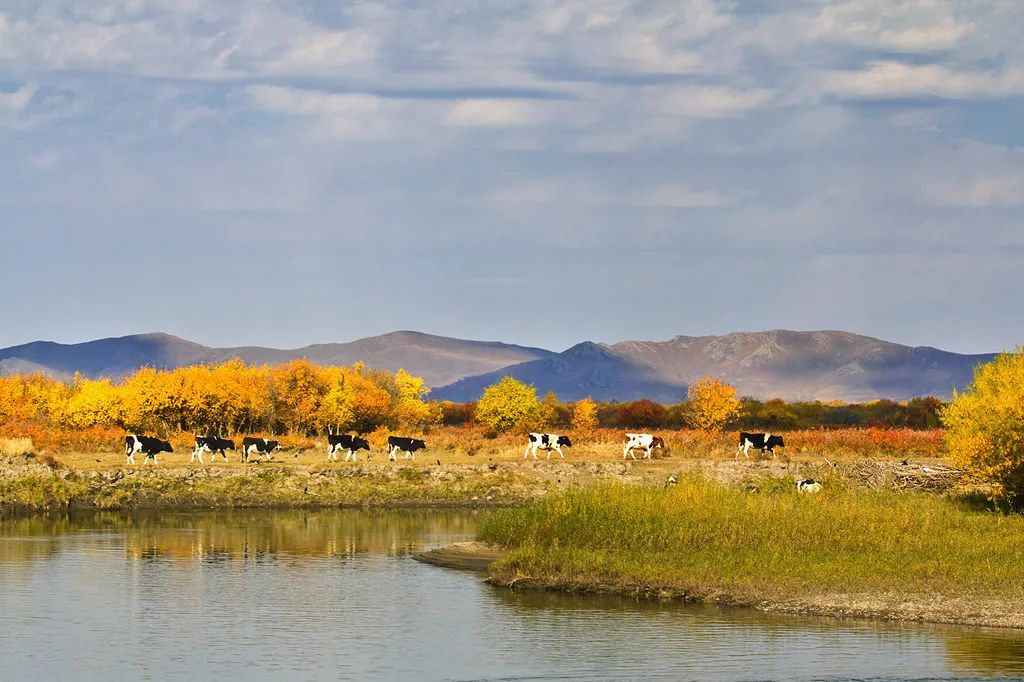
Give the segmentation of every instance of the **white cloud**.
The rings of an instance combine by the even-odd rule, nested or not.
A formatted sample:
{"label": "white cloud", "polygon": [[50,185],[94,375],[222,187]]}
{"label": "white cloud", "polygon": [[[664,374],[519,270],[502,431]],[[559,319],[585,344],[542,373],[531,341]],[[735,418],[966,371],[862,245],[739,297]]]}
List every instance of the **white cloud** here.
{"label": "white cloud", "polygon": [[824,76],[822,86],[824,92],[847,97],[870,98],[902,98],[928,96],[956,99],[983,98],[996,98],[1024,93],[1024,70],[992,71],[957,71],[938,64],[916,65],[893,61],[878,61],[869,65],[866,69],[854,71],[833,71]]}
{"label": "white cloud", "polygon": [[931,52],[956,48],[970,33],[973,26],[970,21],[957,19],[954,4],[940,0],[920,0],[895,3],[885,0],[850,0],[824,6],[810,24],[810,34],[820,40],[905,52]]}
{"label": "white cloud", "polygon": [[25,84],[13,91],[8,92],[0,91],[0,112],[20,112],[26,110],[37,90],[37,86]]}
{"label": "white cloud", "polygon": [[357,93],[336,93],[279,86],[260,85],[247,87],[246,92],[256,107],[265,111],[310,119],[314,122],[316,131],[338,137],[370,137],[384,133],[389,121],[380,114],[385,104],[381,98],[373,95]]}
{"label": "white cloud", "polygon": [[677,87],[667,86],[657,86],[648,88],[647,93],[653,108],[668,114],[701,118],[726,118],[739,116],[769,103],[773,96],[771,90],[759,88],[743,90],[725,86],[704,86],[690,85]]}
{"label": "white cloud", "polygon": [[448,123],[459,126],[473,126],[494,127],[527,125],[536,122],[539,118],[536,104],[520,100],[508,99],[465,99],[452,106],[446,118]]}

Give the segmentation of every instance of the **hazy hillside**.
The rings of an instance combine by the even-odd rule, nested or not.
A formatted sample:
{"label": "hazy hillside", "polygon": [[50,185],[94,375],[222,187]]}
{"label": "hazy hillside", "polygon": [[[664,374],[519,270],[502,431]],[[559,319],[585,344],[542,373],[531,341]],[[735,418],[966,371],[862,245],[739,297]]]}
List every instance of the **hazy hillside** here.
{"label": "hazy hillside", "polygon": [[434,390],[433,397],[461,402],[476,400],[488,385],[507,375],[535,385],[541,395],[551,390],[564,400],[574,400],[588,396],[601,401],[623,401],[646,398],[661,402],[678,402],[686,396],[686,383],[658,376],[656,368],[611,350],[606,346],[590,342],[583,342],[557,355],[516,365],[482,375],[470,377]]}
{"label": "hazy hillside", "polygon": [[361,360],[374,367],[393,371],[403,367],[415,375],[423,376],[429,385],[444,385],[469,375],[482,373],[513,364],[553,355],[550,351],[495,342],[470,341],[407,331],[400,331],[345,343],[319,344],[296,349],[278,349],[259,347],[211,348],[169,335],[160,333],[111,338],[77,344],[59,344],[51,342],[36,342],[0,350],[0,371],[10,373],[27,369],[46,371],[56,376],[71,376],[76,370],[89,377],[121,377],[145,365],[163,368],[171,368],[203,362],[218,363],[238,356],[247,362],[275,364],[304,357],[319,364],[350,364]]}
{"label": "hazy hillside", "polygon": [[921,395],[949,396],[953,387],[966,387],[976,364],[990,360],[993,355],[961,355],[927,347],[910,347],[840,331],[797,332],[780,330],[698,337],[679,336],[667,341],[627,341],[611,345],[583,342],[561,353],[495,342],[482,342],[401,331],[344,343],[319,344],[293,350],[256,347],[211,348],[165,334],[145,334],[66,345],[49,342],[36,342],[0,350],[0,373],[43,371],[65,378],[78,371],[87,376],[120,377],[144,365],[169,368],[202,362],[221,362],[237,356],[250,363],[275,364],[302,357],[321,364],[349,364],[361,360],[372,366],[393,371],[400,366],[426,379],[436,399],[473,400],[491,383],[506,374],[534,384],[541,394],[553,389],[562,399],[573,400],[590,395],[596,399],[625,401],[645,397],[664,402],[677,402],[685,396],[687,384],[705,375],[715,375],[737,386],[741,394],[763,398],[868,400],[883,397],[903,399]]}
{"label": "hazy hillside", "polygon": [[740,387],[742,394],[765,398],[870,400],[882,397],[905,399],[921,395],[948,396],[954,386],[962,388],[970,382],[975,365],[992,359],[993,354],[963,355],[926,347],[911,347],[840,331],[799,332],[777,330],[768,332],[734,333],[721,336],[690,337],[680,336],[661,342],[627,341],[610,346],[613,351],[651,368],[667,382],[683,384],[710,373]]}

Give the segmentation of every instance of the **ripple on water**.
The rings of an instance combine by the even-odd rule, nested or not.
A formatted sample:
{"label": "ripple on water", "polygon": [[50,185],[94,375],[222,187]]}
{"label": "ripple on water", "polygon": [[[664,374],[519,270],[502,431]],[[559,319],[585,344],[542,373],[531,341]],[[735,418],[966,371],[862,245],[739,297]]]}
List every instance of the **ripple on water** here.
{"label": "ripple on water", "polygon": [[621,598],[516,592],[486,586],[477,574],[440,569],[410,560],[411,552],[472,537],[476,513],[424,511],[379,512],[331,510],[130,516],[100,515],[58,520],[33,519],[0,522],[0,651],[4,652],[4,679],[68,677],[87,679],[133,677],[246,679],[256,677],[494,680],[574,679],[962,679],[1024,676],[1024,636],[1017,632],[775,616],[746,610],[640,603]]}

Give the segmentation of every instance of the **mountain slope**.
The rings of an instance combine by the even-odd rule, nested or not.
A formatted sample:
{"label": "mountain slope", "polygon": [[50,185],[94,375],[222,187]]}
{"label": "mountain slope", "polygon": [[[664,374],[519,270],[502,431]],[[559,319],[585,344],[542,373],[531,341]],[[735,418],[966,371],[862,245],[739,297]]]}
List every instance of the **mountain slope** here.
{"label": "mountain slope", "polygon": [[444,385],[469,375],[482,373],[513,364],[553,355],[550,351],[495,342],[482,342],[450,338],[408,331],[400,331],[346,343],[321,344],[295,349],[278,349],[258,347],[211,348],[166,334],[147,334],[105,339],[77,344],[59,344],[51,342],[35,342],[0,350],[0,368],[30,367],[66,378],[76,371],[90,377],[121,377],[145,365],[163,368],[170,368],[199,363],[218,363],[237,357],[249,363],[276,364],[299,358],[306,358],[319,364],[338,365],[364,361],[370,366],[393,371],[403,367],[415,375],[424,377],[428,385]]}
{"label": "mountain slope", "polygon": [[562,400],[576,400],[588,396],[601,401],[622,401],[646,398],[662,402],[678,402],[686,396],[686,384],[660,378],[654,368],[594,342],[584,342],[554,356],[519,364],[496,371],[463,379],[450,385],[435,389],[432,396],[436,398],[464,402],[478,399],[485,388],[504,376],[511,376],[536,386],[540,395],[553,390]]}
{"label": "mountain slope", "polygon": [[364,361],[371,366],[392,371],[400,367],[425,378],[435,399],[476,400],[486,386],[506,374],[534,384],[541,394],[553,389],[565,401],[591,396],[596,399],[625,401],[645,397],[664,402],[677,402],[685,396],[687,385],[703,376],[714,375],[738,387],[740,394],[761,398],[810,399],[861,401],[885,397],[900,400],[922,395],[949,396],[953,388],[968,386],[975,366],[992,358],[993,354],[963,355],[926,347],[911,347],[840,331],[799,332],[778,330],[697,337],[681,336],[665,341],[627,341],[611,345],[583,342],[561,353],[501,343],[463,340],[403,330],[347,343],[319,344],[293,350],[256,347],[211,348],[166,334],[146,334],[71,344],[36,342],[0,350],[0,374],[40,370],[64,378],[77,371],[87,376],[120,377],[146,365],[167,369],[200,362],[215,363],[238,357],[248,362],[274,364],[301,357],[326,366]]}
{"label": "mountain slope", "polygon": [[704,376],[716,376],[738,387],[739,394],[763,399],[779,397],[789,400],[831,400],[862,401],[883,398],[902,400],[924,395],[948,397],[954,388],[969,385],[975,365],[992,360],[993,354],[963,355],[926,347],[911,347],[840,331],[800,332],[779,330],[700,337],[679,336],[663,342],[629,341],[608,345],[582,344],[552,358],[515,365],[436,389],[434,397],[461,401],[477,399],[485,386],[507,374],[535,385],[540,394],[552,389],[565,401],[590,396],[596,399],[625,401],[645,397],[664,402],[677,402],[685,396],[688,384]]}
{"label": "mountain slope", "polygon": [[684,383],[706,375],[713,375],[737,386],[742,394],[761,398],[780,397],[790,400],[836,399],[859,401],[881,398],[904,399],[922,395],[949,396],[954,387],[962,388],[969,384],[975,365],[992,360],[993,354],[963,355],[926,347],[911,347],[840,331],[821,331],[803,332],[775,330],[771,331],[699,337],[678,336],[665,342],[628,341],[612,345],[610,349],[648,367],[669,383]]}

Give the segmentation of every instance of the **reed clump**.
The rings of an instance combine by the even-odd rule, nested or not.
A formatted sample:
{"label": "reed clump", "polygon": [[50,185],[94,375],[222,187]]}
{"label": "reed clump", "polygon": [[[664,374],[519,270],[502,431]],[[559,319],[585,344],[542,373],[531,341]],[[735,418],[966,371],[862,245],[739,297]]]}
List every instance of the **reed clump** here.
{"label": "reed clump", "polygon": [[492,576],[506,584],[520,581],[561,588],[702,595],[721,593],[743,600],[792,597],[796,595],[857,592],[1000,596],[1024,603],[1024,516],[1000,514],[973,505],[967,500],[915,492],[895,492],[847,487],[838,480],[825,482],[824,491],[816,495],[798,493],[792,483],[778,480],[747,488],[728,487],[694,475],[664,489],[610,484],[569,490],[522,507],[495,512],[484,521],[478,539],[508,548],[508,554],[493,566]]}

